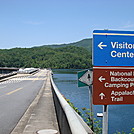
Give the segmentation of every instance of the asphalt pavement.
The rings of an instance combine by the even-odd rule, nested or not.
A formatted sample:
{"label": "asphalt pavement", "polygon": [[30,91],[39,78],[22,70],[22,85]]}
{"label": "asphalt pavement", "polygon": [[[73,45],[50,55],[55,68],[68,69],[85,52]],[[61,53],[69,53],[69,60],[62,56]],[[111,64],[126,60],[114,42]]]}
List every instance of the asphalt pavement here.
{"label": "asphalt pavement", "polygon": [[50,82],[50,78],[49,76],[51,72],[49,70],[43,69],[45,70],[40,70],[40,71],[33,75],[24,74],[20,74],[4,79],[0,81],[0,134],[35,134],[40,131],[39,130],[45,129],[50,129],[58,130],[57,120],[56,119],[53,102],[51,88]]}

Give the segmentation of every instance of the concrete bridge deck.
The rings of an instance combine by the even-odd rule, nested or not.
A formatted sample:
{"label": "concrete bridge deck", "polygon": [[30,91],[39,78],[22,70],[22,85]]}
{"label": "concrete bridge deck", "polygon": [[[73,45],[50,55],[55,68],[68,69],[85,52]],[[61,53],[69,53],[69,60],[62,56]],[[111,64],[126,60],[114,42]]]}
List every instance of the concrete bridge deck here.
{"label": "concrete bridge deck", "polygon": [[[55,134],[60,134],[59,131],[57,120],[55,112],[54,104],[52,95],[50,79],[50,71],[48,71],[46,83],[45,82],[42,88],[35,99],[34,100],[17,125],[11,133],[12,134],[38,134],[36,133],[40,130],[51,129],[56,130],[59,132]],[[44,134],[46,134],[45,132]]]}
{"label": "concrete bridge deck", "polygon": [[[65,100],[54,83],[54,82],[51,76],[51,71],[46,69],[47,73],[46,79],[44,82],[44,84],[40,90],[38,94],[34,100],[24,114],[16,126],[12,131],[11,134],[93,134],[93,132],[87,125],[83,120],[70,106]],[[39,130],[55,130],[55,132],[42,132]],[[18,76],[14,76],[12,77],[16,77]],[[19,73],[18,77],[20,75]]]}

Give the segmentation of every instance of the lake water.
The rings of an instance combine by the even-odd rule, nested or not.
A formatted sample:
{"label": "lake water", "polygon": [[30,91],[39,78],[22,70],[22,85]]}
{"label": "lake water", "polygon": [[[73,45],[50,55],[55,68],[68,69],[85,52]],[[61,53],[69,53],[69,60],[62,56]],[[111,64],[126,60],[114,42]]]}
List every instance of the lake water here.
{"label": "lake water", "polygon": [[[89,89],[88,87],[78,88],[77,83],[77,72],[80,70],[59,69],[55,69],[54,71],[53,69],[54,76],[53,74],[55,83],[62,94],[68,99],[77,107],[79,108],[79,110],[84,107],[89,108]],[[117,131],[121,132],[122,131],[126,132],[126,134],[128,134],[131,132],[131,128],[134,128],[134,105],[109,105],[108,112],[108,118],[109,134],[113,134]],[[96,119],[101,120],[103,119],[101,118],[96,117],[96,114],[102,112],[102,105],[93,105],[94,113]]]}

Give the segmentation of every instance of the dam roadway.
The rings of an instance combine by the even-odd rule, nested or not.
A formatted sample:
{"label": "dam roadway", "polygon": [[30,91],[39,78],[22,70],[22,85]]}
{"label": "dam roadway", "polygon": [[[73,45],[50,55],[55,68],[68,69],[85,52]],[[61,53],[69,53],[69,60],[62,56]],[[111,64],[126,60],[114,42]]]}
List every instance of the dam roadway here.
{"label": "dam roadway", "polygon": [[37,96],[40,91],[44,88],[48,78],[48,76],[50,73],[50,71],[45,69],[43,70],[41,70],[37,73],[33,75],[21,75],[17,77],[12,77],[11,79],[1,82],[0,83],[0,134],[10,134],[11,132],[15,134],[19,134],[23,133],[25,128],[21,128],[13,130],[30,105]]}

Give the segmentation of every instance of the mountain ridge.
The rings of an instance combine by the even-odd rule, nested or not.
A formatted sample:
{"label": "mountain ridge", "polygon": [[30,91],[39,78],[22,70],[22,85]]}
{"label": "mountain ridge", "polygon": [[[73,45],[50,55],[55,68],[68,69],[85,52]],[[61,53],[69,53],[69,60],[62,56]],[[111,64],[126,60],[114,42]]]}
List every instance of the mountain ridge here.
{"label": "mountain ridge", "polygon": [[88,39],[83,39],[79,41],[71,43],[63,44],[59,44],[47,45],[43,45],[38,47],[44,47],[57,48],[69,46],[73,46],[86,48],[87,50],[91,52],[92,50],[92,38],[86,38]]}

